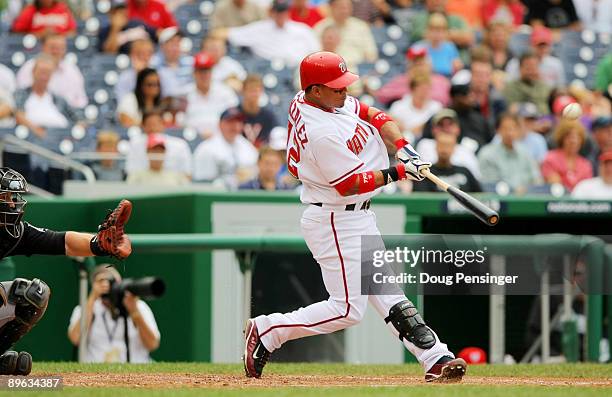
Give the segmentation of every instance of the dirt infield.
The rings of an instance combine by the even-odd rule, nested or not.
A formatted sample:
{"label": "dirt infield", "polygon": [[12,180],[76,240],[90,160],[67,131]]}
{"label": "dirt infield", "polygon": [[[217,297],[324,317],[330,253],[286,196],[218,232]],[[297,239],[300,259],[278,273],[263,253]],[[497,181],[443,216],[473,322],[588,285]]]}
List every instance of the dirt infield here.
{"label": "dirt infield", "polygon": [[[203,374],[195,373],[143,373],[135,374],[62,372],[64,386],[73,387],[123,387],[146,388],[174,388],[178,387],[199,388],[242,388],[317,387],[399,386],[424,385],[422,377],[410,376],[336,376],[318,375],[306,376],[269,374],[262,379],[248,379],[240,375]],[[612,388],[612,379],[558,378],[528,377],[472,377],[467,375],[462,384],[471,385],[502,386],[579,386]]]}

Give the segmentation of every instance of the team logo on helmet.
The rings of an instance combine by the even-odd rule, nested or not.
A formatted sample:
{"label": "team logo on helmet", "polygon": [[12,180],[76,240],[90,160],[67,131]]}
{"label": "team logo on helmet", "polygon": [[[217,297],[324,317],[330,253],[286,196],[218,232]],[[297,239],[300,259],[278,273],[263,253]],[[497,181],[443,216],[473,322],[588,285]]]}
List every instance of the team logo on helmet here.
{"label": "team logo on helmet", "polygon": [[339,68],[342,73],[348,72],[347,71],[347,67],[345,62],[341,62],[340,64],[339,62]]}

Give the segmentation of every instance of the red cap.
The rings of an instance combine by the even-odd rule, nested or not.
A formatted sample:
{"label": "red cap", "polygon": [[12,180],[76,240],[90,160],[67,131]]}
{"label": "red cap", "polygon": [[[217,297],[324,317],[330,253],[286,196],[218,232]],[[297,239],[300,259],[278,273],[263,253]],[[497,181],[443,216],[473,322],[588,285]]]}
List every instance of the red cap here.
{"label": "red cap", "polygon": [[486,353],[483,349],[476,347],[467,347],[458,352],[458,357],[463,359],[469,364],[485,364],[487,361],[487,357]]}
{"label": "red cap", "polygon": [[543,26],[538,26],[533,28],[531,36],[531,43],[535,46],[539,44],[544,43],[548,44],[552,43],[553,39],[551,30]]}
{"label": "red cap", "polygon": [[411,61],[419,57],[427,56],[428,52],[427,53],[427,48],[424,46],[419,45],[417,46],[413,46],[409,48],[406,54],[407,59]]}
{"label": "red cap", "polygon": [[608,151],[602,153],[599,157],[599,162],[602,163],[606,161],[612,161],[612,150],[608,150]]}
{"label": "red cap", "polygon": [[347,87],[359,79],[359,76],[349,71],[344,60],[341,56],[331,52],[326,52],[322,51],[311,54],[305,57],[300,64],[300,74],[301,88],[304,89],[316,84],[321,84],[333,89],[338,89]]}
{"label": "red cap", "polygon": [[160,146],[165,148],[165,139],[164,135],[160,134],[150,134],[148,135],[147,144],[147,149],[151,149],[155,147]]}
{"label": "red cap", "polygon": [[567,95],[563,95],[556,98],[553,103],[552,109],[554,114],[558,115],[562,113],[564,108],[568,105],[573,103],[577,103],[576,99],[571,96]]}
{"label": "red cap", "polygon": [[208,69],[212,68],[215,64],[215,62],[212,56],[206,52],[201,52],[197,54],[196,54],[194,58],[194,68],[197,69]]}

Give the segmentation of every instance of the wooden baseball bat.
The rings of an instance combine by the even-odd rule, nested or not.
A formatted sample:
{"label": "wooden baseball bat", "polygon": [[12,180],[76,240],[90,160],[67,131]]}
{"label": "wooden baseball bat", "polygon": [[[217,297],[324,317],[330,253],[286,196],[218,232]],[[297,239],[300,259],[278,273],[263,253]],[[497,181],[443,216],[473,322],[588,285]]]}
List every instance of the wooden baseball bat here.
{"label": "wooden baseball bat", "polygon": [[486,224],[490,226],[495,226],[499,221],[499,217],[498,213],[468,194],[457,188],[445,182],[435,175],[428,169],[423,169],[421,174],[438,186],[441,189],[448,193],[479,219]]}

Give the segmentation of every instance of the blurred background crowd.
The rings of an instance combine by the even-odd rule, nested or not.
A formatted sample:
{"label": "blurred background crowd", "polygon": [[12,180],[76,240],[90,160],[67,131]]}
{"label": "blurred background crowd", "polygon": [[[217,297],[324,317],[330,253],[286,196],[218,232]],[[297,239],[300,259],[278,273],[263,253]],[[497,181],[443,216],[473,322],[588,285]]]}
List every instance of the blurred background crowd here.
{"label": "blurred background crowd", "polygon": [[[405,136],[433,166],[435,174],[469,192],[488,191],[500,194],[548,194],[612,200],[612,0],[216,0],[33,0],[0,0],[0,136],[9,135],[90,166],[98,180],[171,186],[207,183],[221,189],[299,190],[299,184],[285,172],[287,109],[300,84],[296,69],[304,56],[318,50],[336,51],[362,79],[348,91],[370,105],[386,110],[400,125]],[[35,185],[56,194],[61,193],[63,180],[80,177],[56,162],[27,153],[22,148],[4,145],[3,163],[19,170]],[[386,187],[387,194],[409,194],[413,191],[437,191],[433,183],[406,183]],[[569,103],[580,103],[584,113],[576,121],[560,117]]]}

